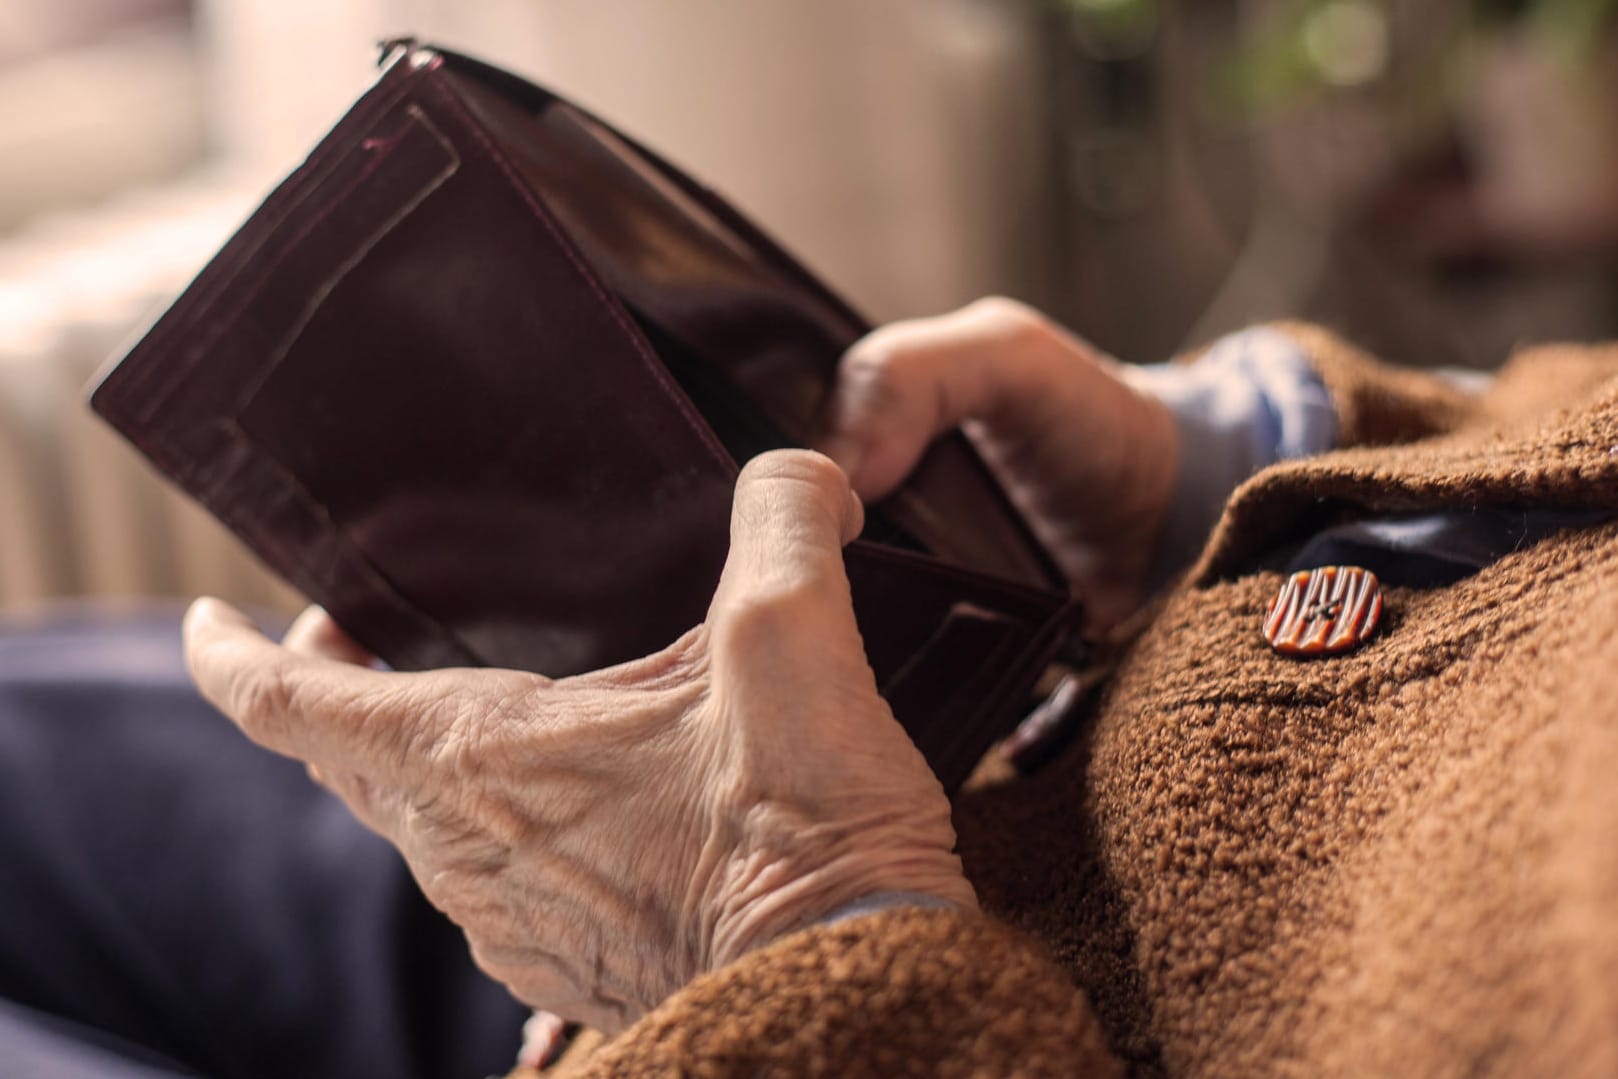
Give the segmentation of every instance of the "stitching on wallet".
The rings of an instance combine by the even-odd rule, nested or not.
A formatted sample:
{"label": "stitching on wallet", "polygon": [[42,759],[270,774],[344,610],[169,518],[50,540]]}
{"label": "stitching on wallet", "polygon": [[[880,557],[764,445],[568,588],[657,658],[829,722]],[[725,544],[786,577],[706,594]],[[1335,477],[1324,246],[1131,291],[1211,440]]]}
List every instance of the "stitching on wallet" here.
{"label": "stitching on wallet", "polygon": [[[369,230],[366,239],[335,267],[312,292],[303,310],[284,333],[239,396],[238,411],[248,407],[337,286],[402,221],[443,185],[459,168],[461,159],[454,146],[431,122],[417,105],[409,105],[406,116],[423,127],[448,155],[446,164],[379,225]],[[301,231],[286,251],[291,253],[309,232],[322,223],[368,179],[405,139],[410,130],[408,124],[382,143],[372,162]]]}
{"label": "stitching on wallet", "polygon": [[[237,323],[249,301],[262,291],[270,272],[305,233],[305,228],[261,274],[258,284],[249,290],[246,297],[197,339],[185,353],[185,359],[169,370],[139,413],[141,422],[148,422],[191,373],[223,334]],[[277,230],[265,229],[254,244],[217,275],[205,269],[202,276],[217,282],[217,298],[201,305],[172,330],[175,334],[185,327],[205,321],[224,297],[231,294],[230,285],[255,267],[255,256],[265,248]],[[304,169],[312,171],[317,164],[337,166],[356,151],[351,145],[338,154],[334,149],[316,150],[305,163]],[[290,216],[303,204],[318,197],[325,184],[316,181],[312,187],[295,197],[285,216]],[[385,115],[411,88],[407,80],[376,109],[375,119]],[[332,210],[329,204],[316,218],[322,221]],[[157,341],[147,341],[146,348],[155,347]],[[379,164],[385,153],[372,166]]]}
{"label": "stitching on wallet", "polygon": [[427,84],[451,108],[459,114],[465,128],[551,236],[575,270],[601,302],[643,363],[690,428],[721,466],[731,475],[736,474],[736,465],[725,451],[712,431],[700,418],[684,393],[679,391],[672,378],[635,329],[618,301],[603,285],[574,248],[571,241],[554,221],[530,187],[522,181],[505,155],[492,142],[457,94],[437,79]]}

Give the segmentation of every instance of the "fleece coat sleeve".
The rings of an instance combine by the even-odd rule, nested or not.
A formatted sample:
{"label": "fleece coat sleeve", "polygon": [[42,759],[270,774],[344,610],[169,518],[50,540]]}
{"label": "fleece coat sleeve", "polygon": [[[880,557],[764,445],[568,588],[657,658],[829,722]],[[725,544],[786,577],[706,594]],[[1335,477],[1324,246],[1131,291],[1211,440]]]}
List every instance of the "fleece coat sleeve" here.
{"label": "fleece coat sleeve", "polygon": [[1069,977],[1055,967],[1033,943],[981,915],[900,908],[787,936],[691,983],[589,1060],[588,1076],[687,1075],[709,1077],[769,1075],[812,1076],[1108,1076],[1120,1074],[1091,1008]]}

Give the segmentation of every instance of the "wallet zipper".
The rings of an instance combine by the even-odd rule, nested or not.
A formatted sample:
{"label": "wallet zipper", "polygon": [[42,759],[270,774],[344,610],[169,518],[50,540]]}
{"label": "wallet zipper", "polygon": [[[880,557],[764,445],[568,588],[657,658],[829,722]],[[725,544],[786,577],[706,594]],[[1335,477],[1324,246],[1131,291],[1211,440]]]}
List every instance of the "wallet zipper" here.
{"label": "wallet zipper", "polygon": [[391,69],[398,61],[406,57],[429,59],[430,48],[423,46],[414,35],[402,35],[381,39],[377,43],[378,54],[376,61],[377,68],[384,73]]}

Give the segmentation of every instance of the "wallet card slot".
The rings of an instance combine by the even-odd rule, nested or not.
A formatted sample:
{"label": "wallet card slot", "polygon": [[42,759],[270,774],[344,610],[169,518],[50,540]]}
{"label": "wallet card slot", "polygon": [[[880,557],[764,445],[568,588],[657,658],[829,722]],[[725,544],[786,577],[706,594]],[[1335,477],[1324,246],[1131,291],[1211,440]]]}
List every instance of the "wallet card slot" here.
{"label": "wallet card slot", "polygon": [[[267,320],[285,324],[267,350],[256,376],[241,383],[238,392],[242,405],[251,400],[341,281],[359,265],[386,236],[458,171],[461,158],[452,144],[417,105],[406,106],[403,123],[360,140],[357,153],[363,156],[359,171],[341,192],[299,232],[298,239],[321,230],[320,248],[303,259],[294,247],[273,270],[302,283],[280,295],[284,302],[277,311],[272,279],[262,282]],[[390,158],[403,159],[384,169]],[[253,300],[249,291],[243,306]]]}
{"label": "wallet card slot", "polygon": [[1032,626],[991,611],[958,602],[951,606],[934,632],[879,690],[949,791],[959,787],[988,746],[1010,731],[1003,718],[1018,702],[997,691],[1008,674],[1014,674],[1034,635]]}
{"label": "wallet card slot", "polygon": [[857,541],[844,550],[856,615],[878,686],[898,718],[949,790],[963,781],[986,747],[1009,731],[1040,672],[1076,626],[1079,608],[1067,598],[974,574],[923,555]]}

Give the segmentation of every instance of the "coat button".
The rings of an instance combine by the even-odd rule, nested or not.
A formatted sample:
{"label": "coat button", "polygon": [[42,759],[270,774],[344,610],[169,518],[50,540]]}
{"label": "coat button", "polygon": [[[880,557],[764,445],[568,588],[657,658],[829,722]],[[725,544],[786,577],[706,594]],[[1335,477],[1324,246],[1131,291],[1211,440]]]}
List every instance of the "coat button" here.
{"label": "coat button", "polygon": [[1270,604],[1263,625],[1264,638],[1277,653],[1295,656],[1314,656],[1341,653],[1357,647],[1372,635],[1381,617],[1383,602],[1379,582],[1371,571],[1351,566],[1330,566],[1291,574]]}

